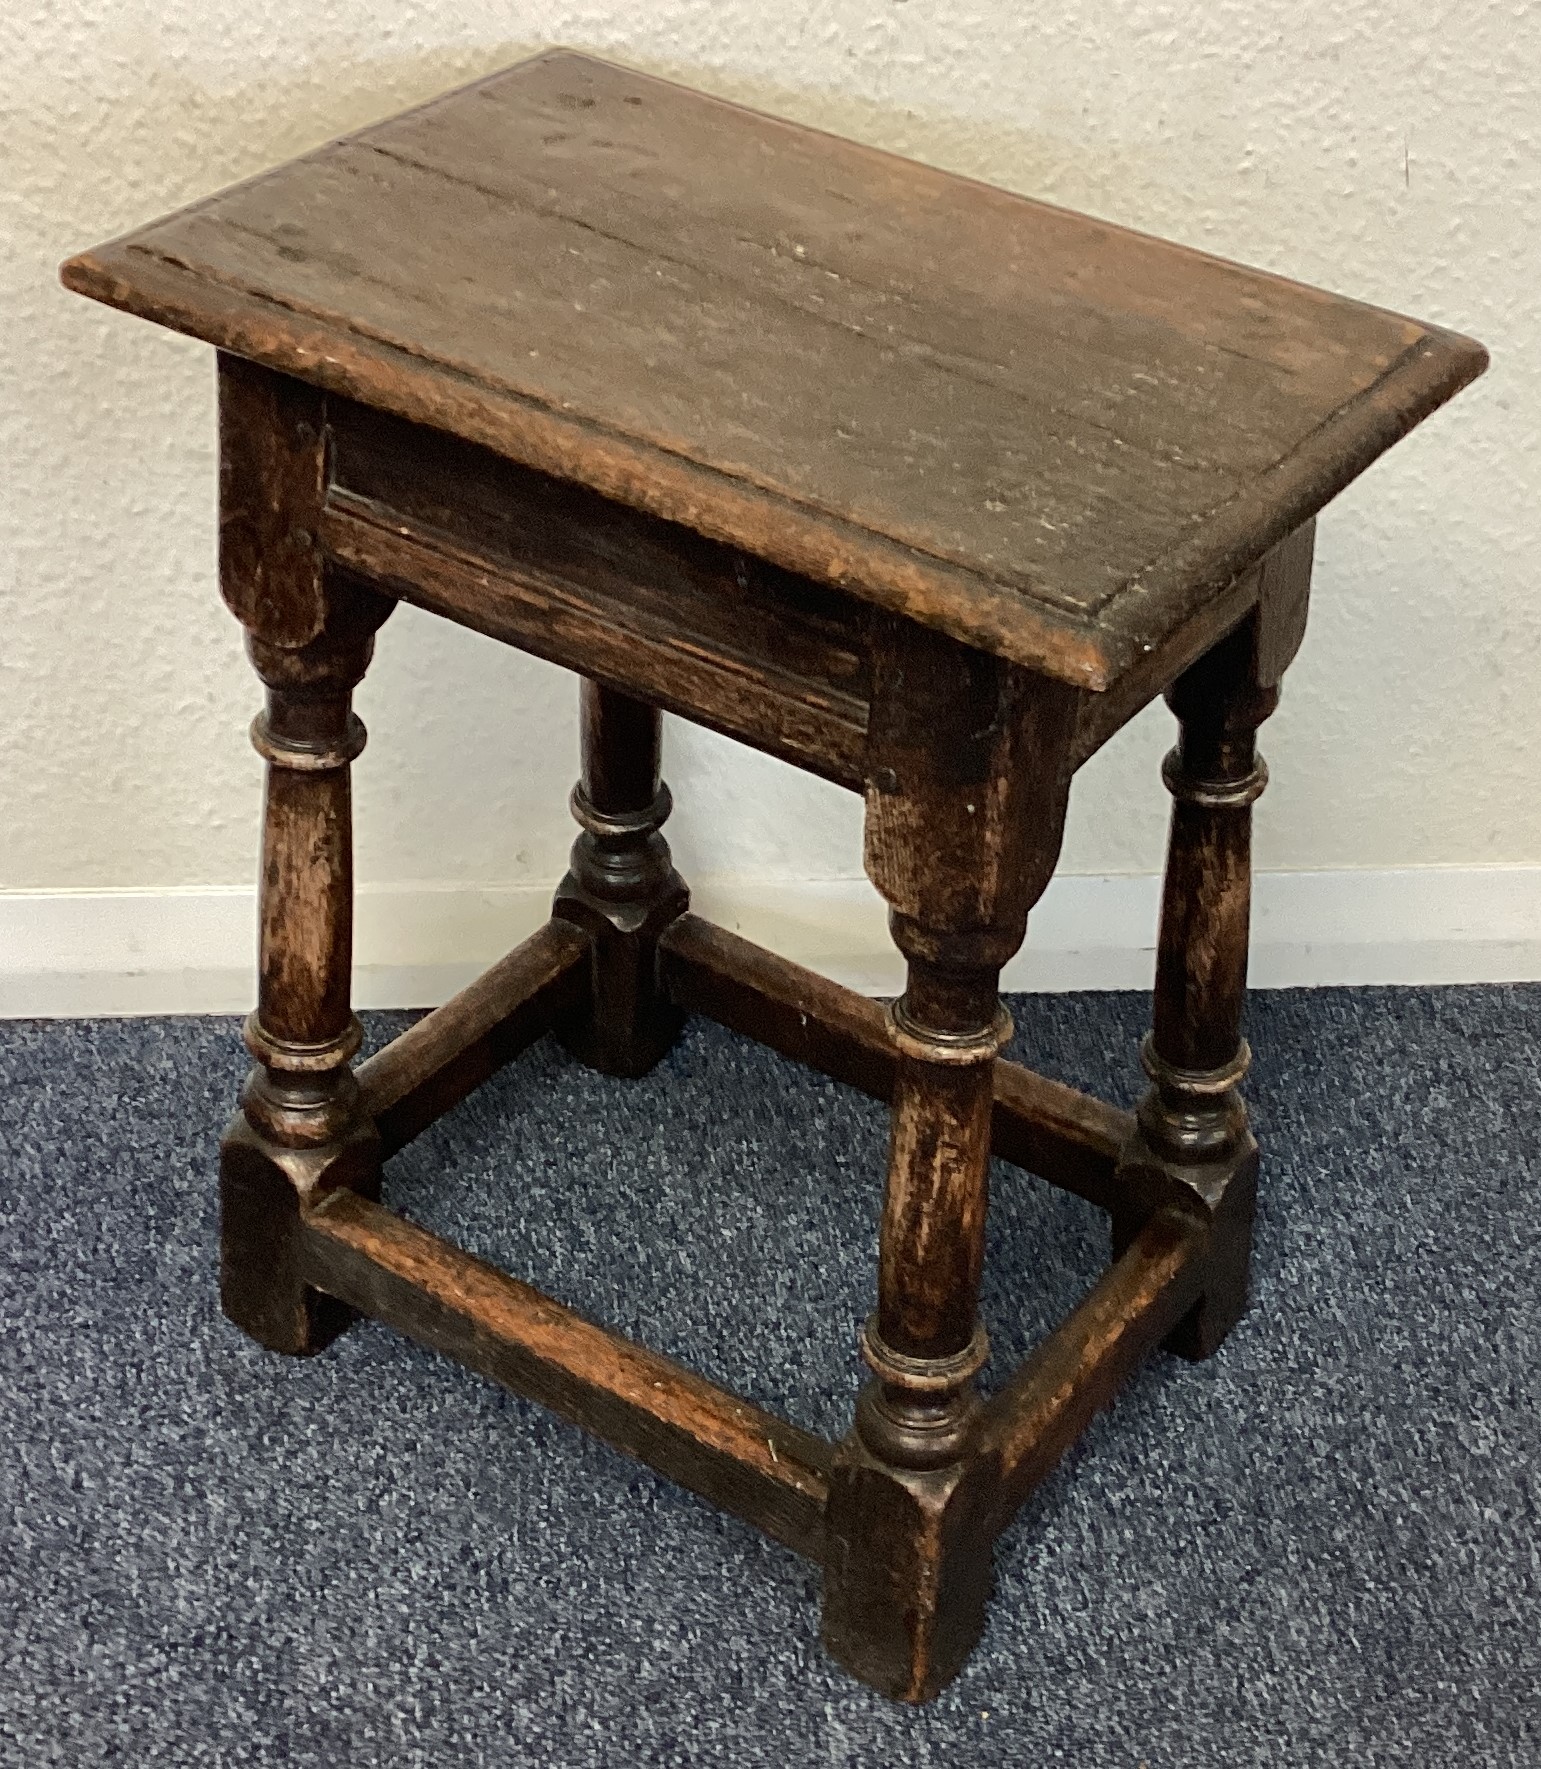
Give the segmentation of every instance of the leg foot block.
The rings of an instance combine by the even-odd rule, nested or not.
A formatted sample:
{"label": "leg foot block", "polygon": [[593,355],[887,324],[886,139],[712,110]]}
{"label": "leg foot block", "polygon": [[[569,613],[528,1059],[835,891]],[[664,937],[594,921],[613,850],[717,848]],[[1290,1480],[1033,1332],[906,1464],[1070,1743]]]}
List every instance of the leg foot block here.
{"label": "leg foot block", "polygon": [[[1120,1165],[1118,1178],[1132,1196],[1147,1193],[1169,1205],[1176,1202],[1206,1218],[1210,1242],[1204,1258],[1204,1288],[1197,1302],[1163,1343],[1167,1350],[1190,1361],[1201,1361],[1216,1353],[1247,1307],[1259,1160],[1257,1144],[1250,1135],[1226,1162],[1186,1168],[1162,1162],[1137,1131]],[[1152,1212],[1129,1203],[1114,1210],[1112,1218],[1113,1253],[1115,1258],[1130,1244]]]}
{"label": "leg foot block", "polygon": [[554,918],[576,925],[592,936],[590,994],[581,1012],[557,1024],[555,1031],[562,1044],[583,1063],[603,1074],[635,1079],[649,1072],[673,1046],[687,1016],[666,997],[659,980],[656,935],[688,907],[688,894],[682,880],[672,874],[672,887],[664,897],[630,918],[591,905],[571,877],[563,882],[553,907]]}
{"label": "leg foot block", "polygon": [[305,1283],[301,1263],[301,1218],[307,1206],[343,1186],[377,1200],[380,1187],[380,1142],[372,1124],[364,1124],[332,1144],[310,1149],[286,1149],[265,1141],[239,1113],[221,1143],[221,1305],[226,1316],[265,1348],[302,1356],[322,1350],[352,1322],[353,1310]]}
{"label": "leg foot block", "polygon": [[828,1651],[852,1675],[891,1698],[918,1704],[934,1698],[959,1672],[982,1632],[993,1579],[991,1534],[980,1516],[963,1464],[927,1471],[898,1470],[878,1460],[853,1432],[837,1453],[827,1510],[823,1638]]}

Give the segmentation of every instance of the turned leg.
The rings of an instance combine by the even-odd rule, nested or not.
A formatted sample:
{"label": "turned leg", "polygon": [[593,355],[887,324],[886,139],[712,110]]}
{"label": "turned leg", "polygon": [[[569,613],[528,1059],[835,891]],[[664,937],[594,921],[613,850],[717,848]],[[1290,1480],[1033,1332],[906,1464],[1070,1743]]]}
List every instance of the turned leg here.
{"label": "turned leg", "polygon": [[668,787],[660,782],[661,715],[657,709],[585,679],[581,689],[581,779],[571,798],[573,812],[582,829],[572,849],[570,869],[557,891],[552,913],[585,929],[593,938],[591,1010],[561,1031],[564,1041],[581,1059],[607,1075],[639,1076],[647,1072],[672,1045],[683,1019],[658,986],[656,941],[663,927],[688,908],[688,890],[672,864],[669,848],[659,830],[672,808]]}
{"label": "turned leg", "polygon": [[1173,802],[1159,937],[1152,1026],[1140,1054],[1151,1084],[1138,1109],[1136,1131],[1121,1165],[1121,1177],[1134,1204],[1114,1214],[1115,1252],[1126,1246],[1155,1203],[1176,1203],[1207,1216],[1212,1228],[1205,1289],[1198,1303],[1167,1341],[1169,1349],[1194,1360],[1213,1354],[1243,1312],[1247,1298],[1258,1154],[1239,1089],[1251,1056],[1242,1032],[1249,947],[1252,806],[1266,785],[1267,771],[1256,749],[1256,730],[1277,706],[1280,679],[1303,631],[1312,535],[1308,527],[1271,557],[1262,571],[1259,604],[1249,618],[1181,676],[1166,696],[1179,722],[1179,740],[1162,767]]}
{"label": "turned leg", "polygon": [[[1011,1031],[996,993],[996,967],[960,974],[910,957],[906,993],[892,1011],[892,1033],[900,1051],[893,1102],[888,1175],[880,1228],[878,1306],[862,1332],[862,1354],[873,1375],[858,1397],[854,1430],[840,1449],[829,1507],[824,1629],[831,1651],[854,1674],[899,1700],[928,1700],[956,1673],[979,1637],[992,1578],[991,1542],[969,1500],[965,1451],[978,1399],[975,1380],[989,1353],[977,1310],[984,1245],[994,1058]],[[907,931],[895,918],[901,946]]]}
{"label": "turned leg", "polygon": [[379,1158],[374,1128],[361,1114],[350,1062],[361,1037],[350,1007],[352,892],[350,764],[364,744],[364,729],[350,709],[350,693],[368,665],[375,631],[395,604],[326,566],[316,542],[328,473],[325,396],[318,390],[223,353],[219,360],[221,591],[248,631],[249,653],[267,689],[266,707],[253,726],[253,741],[267,763],[261,873],[258,1007],[246,1024],[246,1042],[256,1062],[221,1150],[221,1294],[228,1316],[262,1344],[294,1354],[318,1350],[347,1322],[347,1311],[304,1285],[297,1266],[301,1211],[312,1201],[342,1186],[377,1195]]}
{"label": "turned leg", "polygon": [[969,1438],[987,1346],[977,1315],[985,1230],[994,1061],[1011,1028],[997,995],[999,968],[1023,940],[1028,910],[1048,881],[1060,844],[1072,702],[1067,694],[929,633],[901,629],[878,660],[867,820],[867,869],[890,903],[893,936],[907,958],[907,990],[890,1012],[897,1061],[887,1184],[881,1221],[877,1307],[862,1333],[862,1353],[873,1375],[858,1399],[854,1428],[839,1450],[828,1505],[824,1631],[832,1655],[858,1677],[899,1700],[928,1700],[959,1670],[982,1628],[992,1574],[990,1532],[983,1526],[970,1477]]}
{"label": "turned leg", "polygon": [[380,1153],[373,1125],[362,1113],[350,1063],[362,1036],[350,1004],[352,889],[350,763],[364,745],[364,727],[350,709],[350,693],[369,661],[375,627],[389,605],[362,592],[343,590],[336,597],[329,626],[310,644],[286,651],[252,636],[248,648],[268,691],[266,708],[253,725],[253,741],[267,763],[261,878],[258,1006],[245,1026],[245,1041],[255,1060],[238,1114],[222,1142],[222,1303],[227,1315],[253,1337],[274,1350],[303,1354],[321,1348],[347,1323],[348,1311],[304,1285],[297,1266],[301,1211],[340,1186],[378,1197]]}

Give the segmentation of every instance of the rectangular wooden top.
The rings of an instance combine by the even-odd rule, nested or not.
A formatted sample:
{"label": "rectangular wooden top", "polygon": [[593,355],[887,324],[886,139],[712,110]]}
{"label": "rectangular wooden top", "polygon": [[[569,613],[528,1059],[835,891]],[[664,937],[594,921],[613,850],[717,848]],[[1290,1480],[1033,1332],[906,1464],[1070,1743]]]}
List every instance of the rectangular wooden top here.
{"label": "rectangular wooden top", "polygon": [[66,285],[254,360],[576,481],[1085,688],[1103,689],[1486,365],[1472,340],[735,106],[580,54],[549,53],[325,147],[68,262]]}

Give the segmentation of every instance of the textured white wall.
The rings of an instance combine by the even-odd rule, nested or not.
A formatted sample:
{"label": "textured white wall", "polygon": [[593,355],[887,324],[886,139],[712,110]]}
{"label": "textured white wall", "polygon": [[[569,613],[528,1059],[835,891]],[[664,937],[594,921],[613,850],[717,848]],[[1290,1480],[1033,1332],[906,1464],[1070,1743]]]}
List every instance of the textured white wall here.
{"label": "textured white wall", "polygon": [[[1541,605],[1534,568],[1541,385],[1536,75],[1541,65],[1541,6],[1364,0],[787,0],[597,0],[567,5],[494,0],[334,0],[324,9],[290,0],[21,0],[0,41],[0,681],[0,889],[246,883],[252,871],[260,770],[243,734],[258,694],[213,583],[212,353],[61,292],[54,273],[62,256],[351,128],[550,44],[569,43],[970,174],[1458,327],[1491,346],[1493,370],[1343,496],[1321,526],[1315,623],[1266,743],[1274,777],[1258,840],[1263,865],[1295,869],[1541,861]],[[572,683],[558,672],[406,610],[388,623],[360,702],[373,742],[358,771],[360,874],[369,880],[546,881],[559,871],[571,833],[563,802],[575,765]],[[687,872],[836,876],[860,871],[856,805],[843,794],[674,722],[667,761],[679,808],[670,833]],[[1065,857],[1072,871],[1149,871],[1158,864],[1166,809],[1154,766],[1168,739],[1166,713],[1152,709],[1081,777]]]}

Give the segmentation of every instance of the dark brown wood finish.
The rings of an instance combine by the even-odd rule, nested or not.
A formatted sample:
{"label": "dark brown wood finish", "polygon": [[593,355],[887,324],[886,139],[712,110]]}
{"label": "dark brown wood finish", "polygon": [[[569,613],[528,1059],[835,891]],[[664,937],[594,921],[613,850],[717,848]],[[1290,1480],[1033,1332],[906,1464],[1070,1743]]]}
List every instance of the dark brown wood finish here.
{"label": "dark brown wood finish", "polygon": [[371,406],[452,434],[1088,689],[1103,690],[1484,366],[1481,347],[1450,333],[751,112],[584,56],[554,52],[343,140],[70,262],[69,285]]}
{"label": "dark brown wood finish", "polygon": [[557,891],[552,914],[585,930],[592,942],[592,1001],[588,1012],[562,1029],[565,1042],[584,1060],[608,1075],[636,1077],[647,1072],[673,1043],[683,1017],[658,985],[656,936],[689,906],[688,889],[672,865],[669,848],[659,831],[673,803],[660,777],[661,716],[656,708],[585,679],[581,688],[582,777],[570,801],[581,830],[572,850],[570,869]]}
{"label": "dark brown wood finish", "polygon": [[927,1700],[956,1673],[981,1630],[990,1579],[990,1539],[958,1518],[970,1473],[967,1448],[987,1346],[976,1312],[983,1254],[996,1058],[1012,1028],[997,995],[998,972],[1024,938],[1028,912],[1054,872],[1063,821],[1077,702],[1074,691],[912,623],[881,627],[875,644],[867,787],[866,867],[890,908],[891,931],[907,961],[907,989],[889,1012],[896,1053],[888,1177],[880,1228],[877,1308],[864,1329],[861,1349],[874,1377],[859,1397],[854,1429],[842,1445],[830,1494],[823,1634],[831,1653],[862,1679],[902,1700]]}
{"label": "dark brown wood finish", "polygon": [[588,1012],[590,941],[574,924],[553,919],[476,981],[360,1065],[357,1072],[363,1110],[376,1122],[384,1157],[396,1152],[552,1027]]}
{"label": "dark brown wood finish", "polygon": [[[1153,1024],[1140,1053],[1151,1086],[1140,1106],[1118,1179],[1130,1195],[1178,1202],[1201,1213],[1213,1226],[1203,1295],[1168,1345],[1193,1360],[1212,1355],[1246,1306],[1258,1157],[1239,1087],[1251,1060],[1242,1032],[1250,927],[1252,806],[1267,783],[1267,769],[1256,751],[1256,731],[1278,704],[1280,682],[1304,635],[1314,536],[1308,528],[1264,562],[1258,600],[1245,620],[1175,680],[1167,694],[1180,725],[1180,740],[1162,768],[1173,802],[1158,948]],[[1115,1248],[1126,1244],[1143,1214],[1123,1201],[1113,1215]]]}
{"label": "dark brown wood finish", "polygon": [[1004,1529],[1097,1412],[1111,1402],[1123,1382],[1192,1305],[1208,1245],[1208,1230],[1184,1212],[1159,1211],[1144,1223],[1082,1303],[980,1411],[972,1443],[978,1526],[992,1535]]}
{"label": "dark brown wood finish", "polygon": [[[269,694],[253,734],[266,763],[259,999],[246,1031],[256,1065],[222,1149],[222,1290],[229,1315],[266,1346],[310,1352],[363,1310],[558,1411],[822,1564],[826,1642],[853,1673],[901,1700],[927,1700],[961,1667],[982,1625],[995,1537],[1144,1355],[1162,1341],[1190,1357],[1214,1352],[1244,1303],[1258,1156],[1241,1099],[1252,805],[1266,778],[1254,742],[1305,629],[1315,514],[1340,488],[1485,365],[1482,347],[1449,332],[937,172],[562,51],[380,124],[69,262],[66,284],[220,348],[221,581]],[[687,1013],[703,1013],[891,1104],[892,1130],[873,1311],[860,1339],[872,1375],[836,1448],[597,1326],[379,1206],[381,1163],[547,1030],[607,1074],[637,1076],[659,1061]],[[353,1073],[350,766],[364,739],[349,698],[394,603],[404,600],[574,670],[581,678],[582,775],[571,800],[581,830],[546,927]],[[1054,868],[1073,771],[1159,693],[1180,721],[1165,777],[1174,799],[1144,1102],[1129,1115],[1006,1061],[997,980]],[[671,805],[660,772],[661,712],[675,712],[865,795],[865,857],[908,971],[891,1009],[858,997],[693,916],[661,830]],[[977,1314],[992,1152],[1107,1209],[1116,1258],[1065,1323],[986,1401],[975,1384],[988,1352]]]}
{"label": "dark brown wood finish", "polygon": [[826,1442],[764,1412],[669,1360],[603,1330],[535,1290],[356,1194],[335,1194],[306,1215],[303,1272],[314,1286],[541,1403],[814,1559],[820,1558],[822,1516],[832,1452]]}
{"label": "dark brown wood finish", "polygon": [[[663,985],[680,1008],[704,1015],[877,1098],[891,1102],[900,1057],[884,1007],[689,913],[666,928],[659,941]],[[992,1153],[1108,1210],[1119,1197],[1114,1171],[1133,1128],[1132,1115],[1002,1058],[993,1064]]]}
{"label": "dark brown wood finish", "polygon": [[244,1031],[255,1064],[222,1147],[221,1289],[224,1309],[251,1335],[276,1350],[316,1351],[346,1325],[347,1313],[306,1285],[297,1266],[301,1210],[338,1186],[377,1194],[381,1153],[378,1133],[360,1105],[350,1061],[362,1038],[350,1005],[352,898],[350,763],[364,746],[364,727],[350,709],[350,692],[368,666],[375,630],[393,605],[357,583],[330,573],[315,547],[315,524],[325,481],[323,397],[315,391],[232,357],[220,358],[220,570],[224,599],[248,628],[248,649],[267,690],[266,706],[253,725],[251,738],[267,764],[261,879],[258,1004]]}
{"label": "dark brown wood finish", "polygon": [[861,788],[868,696],[865,605],[702,536],[457,440],[335,398],[328,402],[334,473],[318,523],[324,553],[394,595],[690,718],[853,789]]}

